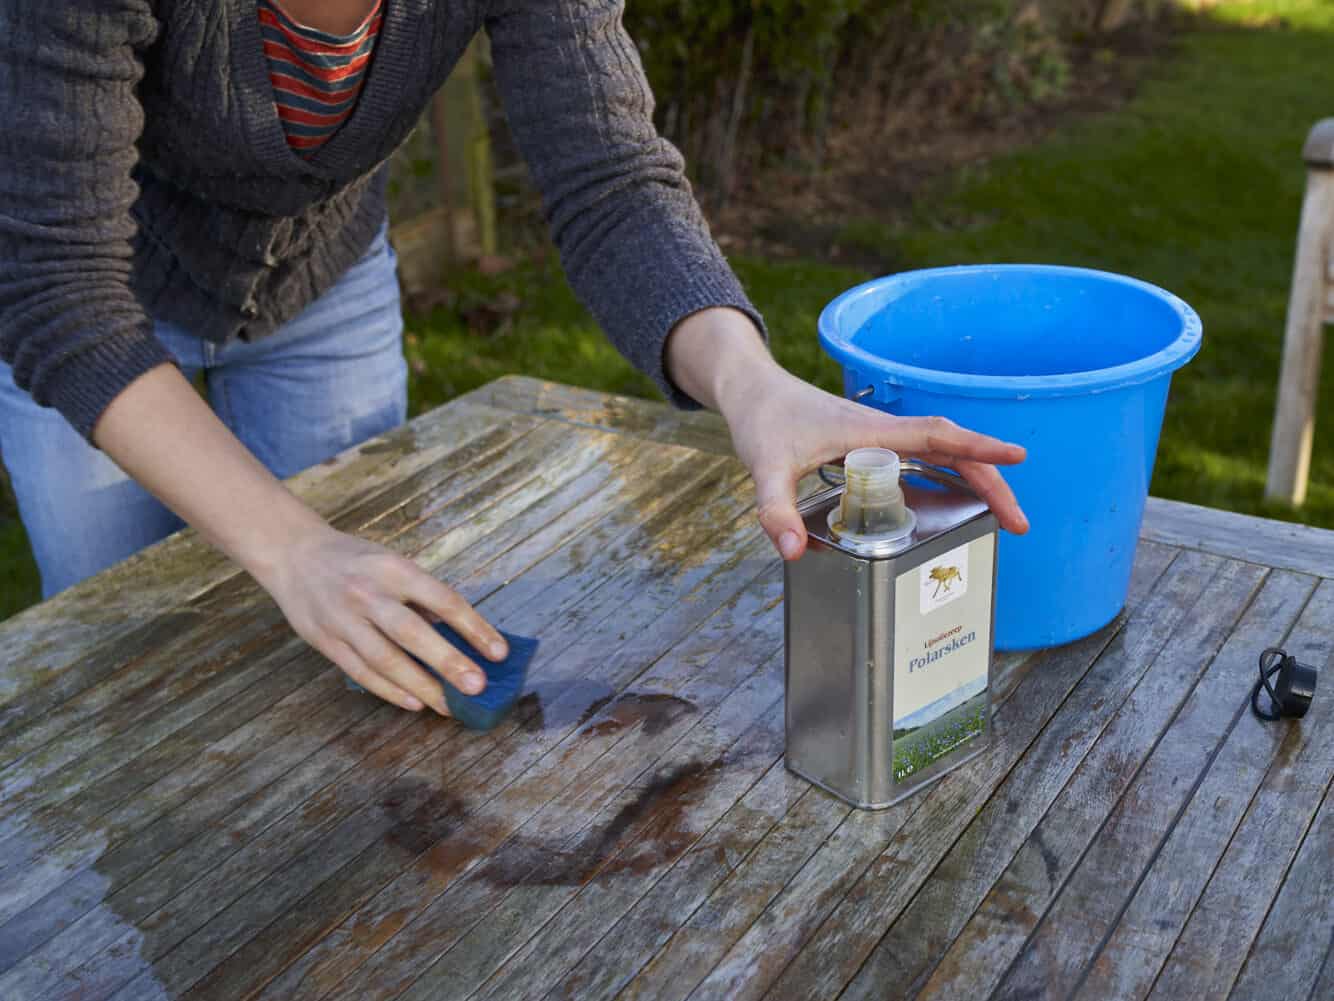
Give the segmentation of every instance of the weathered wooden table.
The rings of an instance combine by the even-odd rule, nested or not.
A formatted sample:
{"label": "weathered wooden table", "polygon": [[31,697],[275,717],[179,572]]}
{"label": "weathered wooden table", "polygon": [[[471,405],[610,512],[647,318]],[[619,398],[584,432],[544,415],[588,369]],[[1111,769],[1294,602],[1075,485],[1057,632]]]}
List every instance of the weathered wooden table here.
{"label": "weathered wooden table", "polygon": [[993,751],[888,812],[852,812],[783,768],[781,567],[754,524],[749,484],[714,418],[513,378],[485,388],[296,480],[296,489],[343,527],[381,541],[446,577],[499,624],[544,640],[521,708],[495,732],[478,736],[432,714],[410,715],[344,689],[340,675],[294,638],[262,591],[186,534],[0,626],[0,998],[676,998],[1215,998],[1334,999],[1334,691],[1320,693],[1304,722],[1261,725],[1246,708],[1259,650],[1274,642],[1326,668],[1334,645],[1334,534],[1157,501],[1150,505],[1127,614],[1096,637],[1037,656],[1003,658]]}

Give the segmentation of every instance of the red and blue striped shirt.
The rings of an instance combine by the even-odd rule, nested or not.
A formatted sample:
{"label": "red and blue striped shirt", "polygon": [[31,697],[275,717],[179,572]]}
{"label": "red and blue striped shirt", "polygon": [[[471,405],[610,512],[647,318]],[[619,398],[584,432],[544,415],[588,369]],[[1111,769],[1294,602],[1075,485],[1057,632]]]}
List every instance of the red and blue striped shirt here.
{"label": "red and blue striped shirt", "polygon": [[345,36],[314,30],[292,19],[276,0],[259,0],[258,6],[263,47],[268,63],[276,109],[291,147],[302,155],[310,155],[329,139],[350,116],[362,88],[381,25],[383,0],[378,1],[359,27]]}

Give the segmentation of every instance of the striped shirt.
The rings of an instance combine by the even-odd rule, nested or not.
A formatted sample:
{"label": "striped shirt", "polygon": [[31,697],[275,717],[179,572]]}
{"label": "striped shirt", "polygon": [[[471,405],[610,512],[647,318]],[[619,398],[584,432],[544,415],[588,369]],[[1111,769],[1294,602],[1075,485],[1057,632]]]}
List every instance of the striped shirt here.
{"label": "striped shirt", "polygon": [[303,156],[310,156],[338,130],[351,114],[361,90],[381,26],[384,0],[378,0],[361,25],[348,35],[335,35],[302,25],[285,12],[277,0],[257,0],[264,52],[267,57],[276,110],[285,130],[289,146]]}

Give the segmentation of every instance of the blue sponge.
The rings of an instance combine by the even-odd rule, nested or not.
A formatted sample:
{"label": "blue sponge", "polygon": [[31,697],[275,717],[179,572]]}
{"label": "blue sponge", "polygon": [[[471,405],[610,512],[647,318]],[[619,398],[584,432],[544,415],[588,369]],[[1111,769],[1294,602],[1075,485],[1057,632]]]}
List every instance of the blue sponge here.
{"label": "blue sponge", "polygon": [[474,649],[468,641],[444,623],[432,623],[433,628],[447,641],[481,668],[487,680],[486,688],[478,695],[467,695],[456,688],[429,666],[417,658],[412,657],[441,683],[446,702],[454,718],[467,727],[479,730],[490,730],[499,723],[521,695],[529,665],[539,645],[539,640],[500,632],[510,646],[508,656],[499,663],[490,661]]}
{"label": "blue sponge", "polygon": [[[487,680],[487,687],[479,694],[474,696],[463,693],[447,681],[433,668],[414,656],[414,660],[440,682],[450,713],[463,725],[476,730],[489,730],[498,725],[520,696],[526,679],[528,667],[539,645],[539,640],[501,632],[509,647],[508,657],[498,664],[485,658],[463,637],[445,623],[432,623],[432,627],[448,642],[481,668]],[[348,678],[349,687],[361,688]]]}

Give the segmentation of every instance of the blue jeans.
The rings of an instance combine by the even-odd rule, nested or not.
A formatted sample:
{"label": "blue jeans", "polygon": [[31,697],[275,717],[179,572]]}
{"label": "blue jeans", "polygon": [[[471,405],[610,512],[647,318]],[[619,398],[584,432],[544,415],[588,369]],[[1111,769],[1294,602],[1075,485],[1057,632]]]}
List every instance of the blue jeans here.
{"label": "blue jeans", "polygon": [[[251,343],[236,340],[223,345],[205,342],[170,324],[157,323],[154,331],[190,378],[203,371],[210,401],[218,416],[271,472],[283,479],[405,421],[407,368],[402,349],[402,324],[395,256],[383,229],[366,254],[327,292],[274,334]],[[40,572],[46,598],[182,528],[181,520],[125,474],[106,455],[88,444],[56,411],[38,406],[13,380],[10,367],[0,361],[0,454],[7,468]]]}

